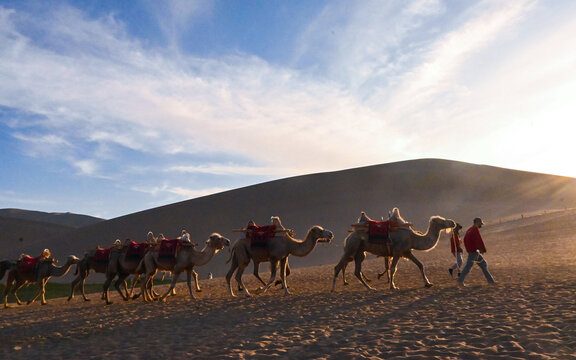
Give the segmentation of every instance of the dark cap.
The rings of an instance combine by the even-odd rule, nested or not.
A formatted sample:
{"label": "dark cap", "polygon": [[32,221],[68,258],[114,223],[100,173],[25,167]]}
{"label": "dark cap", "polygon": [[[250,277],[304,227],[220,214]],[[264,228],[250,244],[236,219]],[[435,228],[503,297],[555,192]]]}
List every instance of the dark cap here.
{"label": "dark cap", "polygon": [[476,223],[481,223],[479,224],[484,225],[483,220],[482,222],[481,218],[478,217],[474,219],[473,222]]}

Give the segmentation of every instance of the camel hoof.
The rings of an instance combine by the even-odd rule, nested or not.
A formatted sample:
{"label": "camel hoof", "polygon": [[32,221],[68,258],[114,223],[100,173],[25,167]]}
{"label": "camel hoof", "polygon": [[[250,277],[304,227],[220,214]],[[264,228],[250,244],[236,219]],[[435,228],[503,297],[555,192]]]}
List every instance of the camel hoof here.
{"label": "camel hoof", "polygon": [[350,283],[346,282],[342,284],[345,286],[348,286],[349,284]]}
{"label": "camel hoof", "polygon": [[433,286],[433,284],[431,283],[426,283],[425,286],[427,288],[429,288]]}
{"label": "camel hoof", "polygon": [[[33,303],[33,301],[28,301],[27,300],[26,305],[29,305]],[[21,305],[20,303],[19,305]]]}
{"label": "camel hoof", "polygon": [[200,289],[196,289],[196,292],[202,292],[202,290]]}
{"label": "camel hoof", "polygon": [[90,301],[92,300],[88,298],[84,298],[84,301]]}

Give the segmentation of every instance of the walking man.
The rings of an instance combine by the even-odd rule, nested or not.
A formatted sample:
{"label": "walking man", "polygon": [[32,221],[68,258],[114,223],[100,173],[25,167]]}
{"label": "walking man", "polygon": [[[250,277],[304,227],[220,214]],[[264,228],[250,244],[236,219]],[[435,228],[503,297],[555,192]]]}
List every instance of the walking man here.
{"label": "walking man", "polygon": [[482,255],[487,251],[479,230],[484,224],[480,218],[475,218],[473,221],[473,226],[468,229],[464,238],[464,243],[468,256],[466,264],[458,279],[458,286],[464,286],[464,280],[476,262],[481,269],[489,284],[492,284],[496,282],[488,270],[486,261]]}

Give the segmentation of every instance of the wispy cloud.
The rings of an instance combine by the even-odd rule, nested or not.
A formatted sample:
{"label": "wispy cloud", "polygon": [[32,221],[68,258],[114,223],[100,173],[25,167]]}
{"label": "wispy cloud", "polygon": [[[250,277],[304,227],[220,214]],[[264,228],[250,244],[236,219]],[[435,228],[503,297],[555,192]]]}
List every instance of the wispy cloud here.
{"label": "wispy cloud", "polygon": [[[529,112],[531,121],[537,121],[535,107],[526,102],[554,103],[554,108],[572,114],[576,113],[567,94],[574,94],[574,50],[568,47],[574,27],[569,10],[555,25],[539,30],[538,1],[505,2],[485,1],[456,5],[438,0],[418,0],[403,2],[331,1],[321,13],[297,38],[292,67],[281,67],[249,53],[207,58],[186,54],[180,47],[183,34],[192,30],[197,22],[212,20],[213,2],[173,1],[166,6],[148,5],[157,18],[159,28],[170,41],[166,47],[152,46],[130,35],[125,24],[112,14],[94,18],[71,6],[63,5],[40,15],[0,7],[0,106],[14,110],[9,119],[0,117],[12,131],[11,136],[35,154],[60,158],[79,174],[86,177],[124,179],[121,185],[148,194],[171,194],[176,197],[193,196],[228,187],[199,185],[198,176],[259,176],[266,179],[420,157],[443,157],[489,163],[477,153],[495,139],[501,142],[489,148],[502,150],[506,141],[499,123],[514,121]],[[446,134],[458,133],[466,148],[455,151]],[[177,185],[168,177],[171,171],[191,176]],[[476,124],[491,125],[481,134],[466,133]],[[490,161],[501,161],[494,150]],[[155,177],[140,176],[155,169]],[[513,149],[518,157],[525,148]],[[540,38],[539,47],[531,41]],[[552,112],[552,106],[540,105]]]}

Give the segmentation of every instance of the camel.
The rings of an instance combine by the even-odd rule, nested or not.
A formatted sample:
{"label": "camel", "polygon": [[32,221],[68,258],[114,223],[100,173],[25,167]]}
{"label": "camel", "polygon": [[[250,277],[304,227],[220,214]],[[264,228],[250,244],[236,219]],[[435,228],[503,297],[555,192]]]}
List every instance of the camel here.
{"label": "camel", "polygon": [[[113,248],[110,253],[108,265],[106,272],[106,279],[103,286],[104,299],[107,305],[112,304],[109,298],[109,288],[114,277],[119,276],[114,285],[117,291],[125,302],[133,298],[140,296],[138,295],[133,297],[130,295],[122,293],[119,285],[124,283],[128,276],[135,275],[135,279],[133,280],[133,284],[137,281],[141,273],[138,266],[143,257],[130,258],[126,257],[129,246],[125,245],[119,249]],[[124,242],[127,244],[132,241],[128,239]],[[149,244],[140,244],[146,246]]]}
{"label": "camel", "polygon": [[312,252],[318,242],[331,242],[334,233],[319,226],[315,225],[309,229],[304,240],[299,240],[294,238],[289,234],[285,232],[280,232],[268,240],[268,245],[266,249],[257,249],[251,248],[250,242],[250,238],[247,236],[237,241],[232,251],[231,266],[226,276],[229,291],[231,296],[235,296],[231,286],[231,277],[236,271],[236,280],[247,296],[252,296],[242,281],[242,275],[244,270],[252,260],[256,264],[266,261],[270,261],[271,274],[270,279],[261,290],[265,292],[273,283],[276,277],[277,266],[280,261],[280,275],[283,287],[286,295],[290,295],[286,281],[286,271],[289,255],[301,257],[306,256]]}
{"label": "camel", "polygon": [[7,277],[6,286],[4,290],[4,308],[8,307],[8,294],[11,293],[16,299],[18,305],[23,305],[17,295],[17,291],[26,284],[31,283],[40,283],[40,288],[37,293],[27,304],[32,304],[40,295],[42,305],[46,305],[45,292],[45,285],[51,277],[60,277],[66,275],[72,265],[78,263],[79,259],[73,255],[70,255],[63,266],[57,266],[53,263],[57,262],[52,258],[38,261],[36,267],[32,270],[23,270],[22,267],[17,264],[9,270]]}
{"label": "camel", "polygon": [[[366,252],[380,256],[392,256],[392,263],[390,267],[390,289],[398,289],[394,282],[394,276],[398,261],[402,257],[409,259],[419,267],[422,276],[425,283],[425,287],[431,287],[432,285],[425,275],[423,264],[413,255],[412,250],[419,250],[428,251],[433,249],[437,244],[439,240],[441,230],[453,228],[456,224],[453,220],[448,219],[438,216],[434,216],[430,218],[427,232],[423,234],[408,227],[400,227],[395,231],[390,232],[389,235],[391,241],[390,248],[377,243],[372,243],[368,241],[367,231],[365,227],[358,226],[345,240],[345,245],[344,254],[339,262],[335,267],[331,291],[334,291],[337,277],[339,273],[349,261],[352,257],[355,262],[355,275],[367,289],[375,290],[365,282],[361,269],[362,263],[366,256]],[[400,223],[405,221],[400,215],[399,211],[396,207],[393,211],[390,219]]]}
{"label": "camel", "polygon": [[[85,301],[90,301],[85,292],[85,281],[89,274],[90,270],[93,270],[97,273],[106,274],[108,266],[109,260],[99,261],[95,259],[97,249],[87,251],[82,259],[78,262],[75,274],[77,275],[71,283],[71,291],[67,301],[69,301],[74,298],[75,289],[80,286],[81,293]],[[125,295],[129,297],[126,281],[123,283]],[[106,295],[102,292],[101,300],[104,300]]]}
{"label": "camel", "polygon": [[[379,280],[382,276],[387,275],[387,282],[390,282],[390,271],[389,273],[390,266],[390,262],[391,256],[384,256],[384,272],[376,274]],[[400,217],[396,207],[393,212],[389,213],[389,218],[391,218],[393,213],[395,219],[399,226],[406,226],[410,227],[413,225]],[[367,225],[369,221],[373,220],[363,211],[357,221],[357,224],[353,225]],[[346,279],[346,270],[348,263],[352,262],[355,259],[351,256],[349,257],[347,262],[343,264],[342,271],[343,284],[346,286],[350,284],[348,282]],[[361,275],[364,278],[365,282],[372,282],[362,272]]]}
{"label": "camel", "polygon": [[195,300],[194,292],[192,291],[191,280],[194,276],[197,291],[199,291],[197,272],[193,271],[194,266],[201,266],[207,264],[213,257],[217,253],[226,246],[230,246],[230,240],[217,233],[212,233],[206,241],[206,245],[201,251],[195,250],[193,244],[181,242],[179,251],[177,252],[175,260],[168,259],[164,260],[159,257],[159,252],[155,251],[148,251],[142,260],[137,270],[143,273],[143,278],[141,282],[141,287],[144,301],[149,301],[155,299],[150,290],[150,283],[152,279],[158,271],[171,271],[173,275],[169,289],[162,295],[157,300],[165,302],[168,296],[173,293],[178,279],[182,272],[186,272],[187,276],[187,284],[191,299]]}
{"label": "camel", "polygon": [[[259,273],[259,269],[261,261],[259,260],[266,261],[270,261],[269,258],[256,257],[252,258],[253,266],[253,274],[260,283],[265,287],[266,283],[260,276]],[[293,237],[293,230],[287,229],[282,225],[280,218],[276,216],[272,216],[270,224],[276,226],[276,228],[283,231],[288,231]],[[290,276],[291,270],[287,260],[286,269],[286,277]],[[229,258],[226,262],[227,265],[232,259],[233,253],[231,253]],[[283,281],[278,280],[274,283],[277,285],[281,285]],[[242,285],[238,284],[238,291],[243,291]],[[247,225],[256,225],[252,221]]]}

